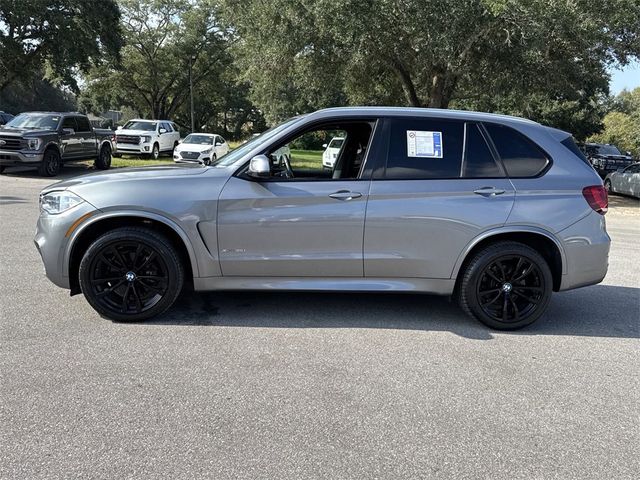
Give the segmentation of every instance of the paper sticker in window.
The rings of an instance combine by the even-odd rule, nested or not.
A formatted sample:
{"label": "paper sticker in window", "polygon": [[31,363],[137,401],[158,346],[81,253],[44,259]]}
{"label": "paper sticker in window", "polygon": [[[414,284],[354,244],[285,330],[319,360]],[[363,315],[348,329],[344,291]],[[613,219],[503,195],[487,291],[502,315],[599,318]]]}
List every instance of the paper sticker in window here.
{"label": "paper sticker in window", "polygon": [[443,158],[442,133],[433,131],[417,131],[409,130],[407,133],[407,157]]}

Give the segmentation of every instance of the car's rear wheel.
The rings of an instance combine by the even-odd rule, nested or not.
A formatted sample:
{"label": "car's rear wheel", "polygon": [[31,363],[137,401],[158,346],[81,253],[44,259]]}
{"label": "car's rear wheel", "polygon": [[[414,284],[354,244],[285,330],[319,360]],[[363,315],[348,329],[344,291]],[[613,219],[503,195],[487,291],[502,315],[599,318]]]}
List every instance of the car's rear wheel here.
{"label": "car's rear wheel", "polygon": [[484,248],[475,255],[467,266],[460,281],[458,294],[461,307],[469,314],[488,326],[496,329],[507,330],[517,329],[533,323],[545,312],[551,297],[553,280],[549,266],[543,257],[535,250],[523,244],[515,242],[499,242]]}
{"label": "car's rear wheel", "polygon": [[6,167],[4,166],[0,166],[0,174],[4,173]]}
{"label": "car's rear wheel", "polygon": [[110,168],[111,162],[111,148],[108,144],[104,144],[101,148],[97,158],[94,163],[95,167],[100,170],[106,170]]}
{"label": "car's rear wheel", "polygon": [[102,316],[119,321],[141,321],[163,313],[172,305],[182,289],[184,278],[184,270],[176,250],[164,236],[147,229],[126,227],[113,230],[96,239],[87,250],[80,263],[79,278],[82,291],[90,305]]}
{"label": "car's rear wheel", "polygon": [[52,177],[56,176],[60,171],[62,167],[62,163],[60,155],[57,150],[51,148],[48,150],[46,150],[43,156],[43,160],[38,168],[38,172],[41,176]]}

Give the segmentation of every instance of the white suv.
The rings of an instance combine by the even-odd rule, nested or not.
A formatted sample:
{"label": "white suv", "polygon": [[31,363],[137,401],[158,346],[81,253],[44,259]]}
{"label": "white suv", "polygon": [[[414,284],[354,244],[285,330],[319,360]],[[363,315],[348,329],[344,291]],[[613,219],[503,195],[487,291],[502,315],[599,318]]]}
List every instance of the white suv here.
{"label": "white suv", "polygon": [[148,155],[157,160],[162,152],[172,153],[174,149],[178,144],[180,137],[177,127],[174,123],[167,120],[155,120],[133,119],[128,122],[122,128],[118,128],[116,135],[116,143],[117,157],[121,154]]}

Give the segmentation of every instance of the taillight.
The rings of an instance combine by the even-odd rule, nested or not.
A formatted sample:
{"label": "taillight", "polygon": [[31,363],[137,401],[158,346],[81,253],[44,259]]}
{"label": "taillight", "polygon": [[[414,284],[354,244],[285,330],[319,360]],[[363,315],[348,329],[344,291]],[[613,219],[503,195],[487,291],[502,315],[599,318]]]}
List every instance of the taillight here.
{"label": "taillight", "polygon": [[602,215],[606,214],[608,210],[608,197],[606,189],[601,185],[594,185],[583,188],[582,193],[585,199],[591,208],[598,213]]}

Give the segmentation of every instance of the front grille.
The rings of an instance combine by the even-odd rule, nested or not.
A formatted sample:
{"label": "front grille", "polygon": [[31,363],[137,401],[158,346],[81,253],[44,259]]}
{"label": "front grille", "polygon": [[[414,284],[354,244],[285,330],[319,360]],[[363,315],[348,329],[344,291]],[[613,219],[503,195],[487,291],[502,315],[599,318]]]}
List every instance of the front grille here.
{"label": "front grille", "polygon": [[180,153],[183,159],[197,159],[200,155],[200,153],[198,152],[192,152],[184,151]]}
{"label": "front grille", "polygon": [[116,138],[117,143],[128,144],[132,144],[136,145],[140,143],[140,137],[138,136],[122,135],[117,135]]}
{"label": "front grille", "polygon": [[0,149],[9,150],[20,150],[23,144],[23,140],[19,138],[14,137],[0,136]]}

